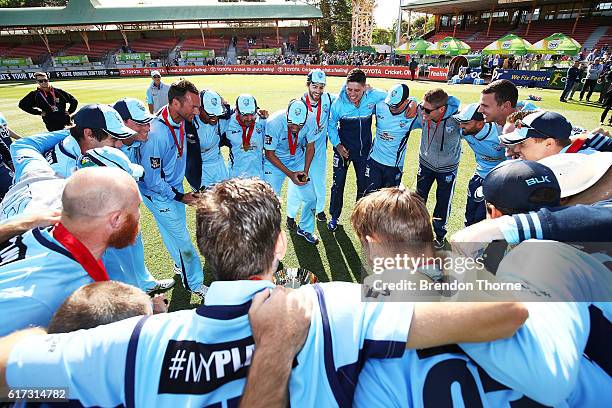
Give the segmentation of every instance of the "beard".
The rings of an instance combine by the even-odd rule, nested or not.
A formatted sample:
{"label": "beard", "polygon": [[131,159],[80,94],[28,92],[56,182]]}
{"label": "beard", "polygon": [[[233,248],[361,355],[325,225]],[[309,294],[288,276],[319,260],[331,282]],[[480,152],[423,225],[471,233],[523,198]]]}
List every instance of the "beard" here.
{"label": "beard", "polygon": [[126,220],[120,228],[120,229],[109,236],[108,242],[108,246],[119,249],[124,248],[135,243],[137,237],[140,230],[139,222],[137,218],[132,214],[128,214]]}

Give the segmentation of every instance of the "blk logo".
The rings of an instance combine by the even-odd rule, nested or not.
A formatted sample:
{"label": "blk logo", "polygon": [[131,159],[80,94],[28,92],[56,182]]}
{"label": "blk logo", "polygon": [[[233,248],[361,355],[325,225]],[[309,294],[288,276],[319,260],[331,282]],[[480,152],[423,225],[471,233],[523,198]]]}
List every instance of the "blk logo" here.
{"label": "blk logo", "polygon": [[539,177],[536,177],[528,179],[525,181],[528,186],[530,186],[536,184],[547,183],[551,183],[549,176],[543,176]]}

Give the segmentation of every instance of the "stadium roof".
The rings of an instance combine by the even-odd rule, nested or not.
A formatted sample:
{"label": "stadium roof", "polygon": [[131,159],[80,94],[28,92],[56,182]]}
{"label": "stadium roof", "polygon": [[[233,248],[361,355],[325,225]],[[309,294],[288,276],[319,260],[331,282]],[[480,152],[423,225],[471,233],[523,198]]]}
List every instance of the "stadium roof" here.
{"label": "stadium roof", "polygon": [[239,21],[270,20],[305,20],[322,18],[322,12],[317,8],[308,4],[288,2],[201,2],[194,4],[180,5],[181,1],[169,2],[165,5],[142,5],[106,6],[101,4],[99,0],[70,0],[67,7],[24,8],[0,8],[0,27],[82,26],[104,24],[118,24],[160,22]]}
{"label": "stadium roof", "polygon": [[[401,7],[404,10],[414,11],[432,14],[452,14],[458,12],[463,12],[485,10],[491,10],[494,6],[496,10],[523,7],[533,7],[534,0],[442,0],[402,0]],[[575,0],[536,0],[535,3],[538,6],[546,4],[552,4],[571,3]]]}

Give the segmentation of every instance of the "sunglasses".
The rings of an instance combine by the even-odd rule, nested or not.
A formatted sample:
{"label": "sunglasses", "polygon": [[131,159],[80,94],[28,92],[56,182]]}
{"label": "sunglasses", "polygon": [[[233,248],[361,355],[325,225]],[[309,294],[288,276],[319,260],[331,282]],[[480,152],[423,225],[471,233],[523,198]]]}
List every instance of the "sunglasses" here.
{"label": "sunglasses", "polygon": [[47,79],[41,79],[36,81],[38,82],[36,83],[46,83],[50,81]]}
{"label": "sunglasses", "polygon": [[435,108],[431,109],[426,108],[421,104],[419,105],[424,112],[429,115],[430,114],[434,111],[439,109],[445,106],[446,105],[439,106]]}

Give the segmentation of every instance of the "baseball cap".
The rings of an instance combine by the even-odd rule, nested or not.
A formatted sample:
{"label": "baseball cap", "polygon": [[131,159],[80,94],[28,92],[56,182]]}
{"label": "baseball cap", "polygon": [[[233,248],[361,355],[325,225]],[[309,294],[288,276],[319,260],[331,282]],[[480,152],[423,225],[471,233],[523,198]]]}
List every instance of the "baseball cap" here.
{"label": "baseball cap", "polygon": [[558,154],[550,156],[540,160],[539,163],[545,165],[551,169],[556,176],[561,187],[561,197],[564,198],[583,192],[599,181],[612,165],[612,152],[597,152],[590,154],[577,153],[569,154]]}
{"label": "baseball cap", "polygon": [[155,71],[151,71],[151,77],[160,76],[161,78],[161,75],[159,71],[157,70],[153,70]]}
{"label": "baseball cap", "polygon": [[407,85],[403,84],[396,84],[389,90],[386,97],[384,101],[388,106],[393,107],[397,106],[404,102],[409,96],[409,89]]}
{"label": "baseball cap", "polygon": [[105,146],[88,150],[79,159],[78,164],[80,168],[100,166],[113,167],[119,168],[125,171],[137,180],[141,179],[144,175],[144,171],[143,167],[137,164],[131,163],[127,156],[120,150],[112,147]]}
{"label": "baseball cap", "polygon": [[[536,210],[548,206],[558,206],[561,193],[561,189],[554,172],[546,166],[535,161],[519,160],[509,160],[498,165],[486,176],[483,182],[483,192],[485,200],[498,208],[511,209],[526,211]],[[548,201],[533,200],[533,194],[543,189],[552,189],[553,193]]]}
{"label": "baseball cap", "polygon": [[238,96],[236,102],[236,106],[238,113],[242,115],[246,115],[255,114],[257,110],[257,103],[255,99],[252,95],[246,94],[242,94]]}
{"label": "baseball cap", "polygon": [[125,139],[130,137],[137,133],[125,125],[121,116],[117,111],[108,105],[100,104],[91,104],[84,106],[75,113],[73,117],[75,125],[81,128],[101,129],[116,139]]}
{"label": "baseball cap", "polygon": [[307,78],[307,82],[312,83],[322,84],[325,85],[326,83],[326,76],[325,72],[320,69],[312,69],[308,74]]}
{"label": "baseball cap", "polygon": [[298,99],[293,99],[289,104],[287,110],[287,123],[293,124],[301,126],[305,124],[307,116],[307,107],[303,101]]}
{"label": "baseball cap", "polygon": [[537,111],[525,117],[524,119],[516,121],[514,131],[508,134],[500,135],[500,141],[504,144],[509,145],[513,145],[521,143],[528,138],[532,137],[537,138],[542,138],[565,139],[569,138],[572,133],[572,125],[565,117],[558,113],[547,111]]}
{"label": "baseball cap", "polygon": [[151,122],[156,116],[149,114],[144,105],[140,100],[133,98],[123,98],[115,103],[112,107],[119,113],[121,117],[124,121],[130,119],[137,123],[144,124]]}
{"label": "baseball cap", "polygon": [[453,116],[457,121],[462,122],[467,122],[473,120],[480,121],[484,121],[484,118],[481,112],[478,111],[479,103],[473,103],[466,106],[457,114]]}
{"label": "baseball cap", "polygon": [[222,101],[220,95],[214,91],[210,90],[204,90],[200,92],[200,96],[201,104],[204,110],[208,115],[215,116],[220,116],[224,113],[224,109],[222,105]]}

